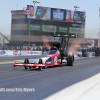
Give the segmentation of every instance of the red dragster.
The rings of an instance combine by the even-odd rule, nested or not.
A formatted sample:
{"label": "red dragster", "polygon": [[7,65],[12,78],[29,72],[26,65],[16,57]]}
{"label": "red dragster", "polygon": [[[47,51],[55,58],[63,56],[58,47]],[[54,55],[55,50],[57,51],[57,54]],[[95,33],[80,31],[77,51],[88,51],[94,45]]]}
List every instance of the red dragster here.
{"label": "red dragster", "polygon": [[67,59],[62,59],[62,62],[60,58],[63,58],[60,56],[60,52],[56,49],[54,48],[52,49],[48,52],[48,55],[47,55],[43,57],[42,57],[36,61],[34,62],[28,62],[30,61],[26,58],[24,62],[25,63],[16,63],[15,61],[14,66],[14,67],[17,66],[24,66],[25,70],[37,68],[36,69],[42,70],[42,68],[46,68],[50,66],[52,66],[61,65],[63,61],[63,64],[73,65],[74,58],[73,60],[74,57],[67,57]]}

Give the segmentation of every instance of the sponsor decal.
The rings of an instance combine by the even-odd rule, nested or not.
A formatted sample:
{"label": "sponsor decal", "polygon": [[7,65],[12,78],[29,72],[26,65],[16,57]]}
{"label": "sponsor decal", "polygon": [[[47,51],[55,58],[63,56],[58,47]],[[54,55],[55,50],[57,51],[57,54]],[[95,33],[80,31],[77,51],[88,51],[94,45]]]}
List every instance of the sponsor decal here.
{"label": "sponsor decal", "polygon": [[58,42],[62,39],[60,37],[56,37],[55,40],[53,36],[42,36],[42,40],[47,39],[49,41]]}
{"label": "sponsor decal", "polygon": [[27,54],[30,55],[35,55],[33,54],[37,55],[35,54],[39,55],[41,53],[38,51],[28,51]]}
{"label": "sponsor decal", "polygon": [[81,23],[85,23],[85,17],[86,13],[84,12],[71,10],[66,10],[66,21],[69,22]]}
{"label": "sponsor decal", "polygon": [[42,25],[42,31],[47,32],[56,32],[56,26],[50,25]]}
{"label": "sponsor decal", "polygon": [[28,7],[24,7],[23,10],[23,14],[28,15],[29,13],[29,9],[26,8]]}
{"label": "sponsor decal", "polygon": [[29,18],[36,19],[36,18],[35,14],[36,10],[37,7],[35,6],[27,5],[27,10],[30,12],[27,14],[27,18]]}
{"label": "sponsor decal", "polygon": [[57,56],[55,56],[54,61],[55,66],[57,63]]}
{"label": "sponsor decal", "polygon": [[57,26],[57,32],[59,32],[68,33],[69,29],[70,28],[66,27]]}
{"label": "sponsor decal", "polygon": [[53,16],[52,20],[64,20],[64,11],[63,11],[59,9],[55,10],[53,10]]}
{"label": "sponsor decal", "polygon": [[81,28],[76,28],[70,27],[69,33],[74,33],[79,34],[83,33],[81,31]]}
{"label": "sponsor decal", "polygon": [[[50,20],[51,14],[51,8],[47,7],[37,6],[26,5],[28,6],[23,9],[25,11],[22,13],[27,14],[27,18],[36,19]],[[30,9],[30,10],[29,11],[29,9]]]}
{"label": "sponsor decal", "polygon": [[39,52],[33,52],[33,54],[39,54]]}
{"label": "sponsor decal", "polygon": [[30,50],[30,54],[33,54],[32,50],[31,52]]}
{"label": "sponsor decal", "polygon": [[[67,33],[71,33],[84,34],[84,24],[83,26],[79,24],[72,24],[72,27],[64,27],[60,26],[46,25],[41,25],[29,24],[31,25],[27,24],[27,29],[28,31],[30,27],[30,30],[37,31],[50,32],[54,32]],[[57,39],[56,37],[55,41]],[[75,27],[77,28],[74,28]],[[49,37],[50,37],[50,36],[49,35]],[[47,38],[48,38],[48,37],[47,36]],[[53,39],[54,41],[54,38]],[[50,38],[50,40],[51,40],[51,39]]]}
{"label": "sponsor decal", "polygon": [[18,55],[18,51],[13,51],[13,55]]}
{"label": "sponsor decal", "polygon": [[47,53],[46,49],[43,53],[43,55],[46,55]]}
{"label": "sponsor decal", "polygon": [[47,61],[46,64],[49,65],[47,64],[52,64],[52,61]]}
{"label": "sponsor decal", "polygon": [[4,51],[0,51],[0,55],[6,55],[6,52]]}
{"label": "sponsor decal", "polygon": [[28,31],[30,27],[30,30],[39,31],[43,30],[42,29],[42,25],[38,25],[32,24],[28,25],[30,24],[27,24],[27,29]]}
{"label": "sponsor decal", "polygon": [[45,7],[37,6],[35,16],[36,16],[36,20],[37,19],[50,20],[50,15],[51,17],[50,13],[51,15],[51,8]]}
{"label": "sponsor decal", "polygon": [[85,23],[86,16],[86,12],[84,11],[77,11],[73,10],[63,9],[51,8],[47,7],[37,6],[27,5],[27,7],[24,7],[23,10],[23,14],[27,15],[27,18],[35,19],[50,20],[56,20],[69,22],[78,23]]}

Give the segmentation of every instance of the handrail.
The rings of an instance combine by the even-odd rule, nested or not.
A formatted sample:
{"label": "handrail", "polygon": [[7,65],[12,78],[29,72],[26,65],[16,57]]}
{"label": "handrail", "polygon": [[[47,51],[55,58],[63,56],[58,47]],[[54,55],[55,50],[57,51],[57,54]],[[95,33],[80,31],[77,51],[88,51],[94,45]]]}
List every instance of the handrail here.
{"label": "handrail", "polygon": [[10,44],[10,40],[6,37],[0,32],[0,33]]}

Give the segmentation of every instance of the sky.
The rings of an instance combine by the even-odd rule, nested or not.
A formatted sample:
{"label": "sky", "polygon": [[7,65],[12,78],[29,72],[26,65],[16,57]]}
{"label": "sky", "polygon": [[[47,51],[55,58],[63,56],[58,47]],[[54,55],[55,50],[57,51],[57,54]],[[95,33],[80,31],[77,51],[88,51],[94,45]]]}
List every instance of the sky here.
{"label": "sky", "polygon": [[[79,11],[84,11],[85,9],[86,13],[86,17],[85,30],[85,38],[97,38],[97,33],[99,33],[100,20],[99,15],[100,0],[39,0],[40,2],[39,4],[35,4],[35,6],[41,6],[48,7],[57,8],[64,9],[75,10],[74,7],[74,6],[78,6],[80,7]],[[34,5],[32,0],[0,0],[0,9],[1,7],[0,12],[0,32],[1,32],[5,35],[10,35],[11,33],[11,11],[14,10],[23,10],[23,7],[27,7],[25,6],[32,4],[30,5]]]}

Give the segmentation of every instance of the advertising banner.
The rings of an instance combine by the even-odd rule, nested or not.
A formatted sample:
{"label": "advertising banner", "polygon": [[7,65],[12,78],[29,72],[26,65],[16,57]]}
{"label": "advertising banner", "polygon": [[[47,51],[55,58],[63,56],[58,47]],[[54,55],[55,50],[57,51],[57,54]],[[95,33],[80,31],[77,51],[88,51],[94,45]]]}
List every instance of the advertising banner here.
{"label": "advertising banner", "polygon": [[42,31],[47,32],[56,32],[56,26],[50,25],[42,25]]}
{"label": "advertising banner", "polygon": [[[51,19],[51,8],[38,6],[30,6],[30,8],[29,12],[30,12],[27,17],[28,18],[38,19],[49,20]],[[29,8],[29,7],[28,6],[28,8]]]}
{"label": "advertising banner", "polygon": [[27,30],[29,30],[29,26],[30,26],[30,30],[39,31],[43,30],[42,29],[42,25],[38,25],[32,24],[28,25],[30,24],[27,24]]}
{"label": "advertising banner", "polygon": [[59,37],[54,38],[53,36],[42,36],[42,40],[43,42],[45,38],[46,39],[49,41],[54,42],[58,42],[62,39]]}
{"label": "advertising banner", "polygon": [[35,14],[36,18],[37,19],[50,20],[51,14],[51,8],[45,7],[37,6]]}
{"label": "advertising banner", "polygon": [[55,32],[58,32],[69,33],[69,29],[70,28],[66,27],[57,26],[57,31]]}
{"label": "advertising banner", "polygon": [[27,7],[25,7],[24,6],[23,11],[24,9],[23,14],[27,15],[27,18],[35,18],[34,14],[35,16],[35,12],[34,12],[36,9],[37,8],[30,5],[27,5]]}
{"label": "advertising banner", "polygon": [[0,56],[16,56],[20,55],[20,52],[16,50],[0,50]]}
{"label": "advertising banner", "polygon": [[26,53],[26,55],[42,55],[42,51],[25,51]]}
{"label": "advertising banner", "polygon": [[93,39],[85,39],[86,43],[92,44],[88,46],[89,48],[94,47],[95,40]]}
{"label": "advertising banner", "polygon": [[66,10],[66,21],[69,22],[81,23],[85,23],[85,12],[76,11],[72,10]]}
{"label": "advertising banner", "polygon": [[69,33],[71,33],[82,34],[81,29],[82,28],[76,28],[70,27],[69,29]]}
{"label": "advertising banner", "polygon": [[98,39],[93,39],[87,38],[86,40],[85,38],[85,43],[87,43],[92,44],[88,46],[90,47],[95,47],[93,46],[97,47],[98,45]]}
{"label": "advertising banner", "polygon": [[0,50],[0,56],[21,56],[34,55],[42,55],[42,51],[27,51],[23,50],[19,51],[15,50]]}
{"label": "advertising banner", "polygon": [[26,6],[28,7],[24,7],[23,10],[23,14],[28,15],[30,13],[29,10],[29,5]]}
{"label": "advertising banner", "polygon": [[81,11],[69,10],[63,9],[51,8],[47,7],[37,6],[27,5],[27,7],[24,7],[23,10],[24,10],[23,13],[27,15],[27,18],[35,19],[50,20],[56,20],[70,22],[81,23],[85,23],[86,13],[87,12]]}
{"label": "advertising banner", "polygon": [[66,10],[66,21],[69,22],[74,22],[73,19],[74,10]]}
{"label": "advertising banner", "polygon": [[56,20],[65,21],[65,10],[57,9],[53,9],[52,7],[51,12],[51,18],[52,20]]}
{"label": "advertising banner", "polygon": [[[29,14],[27,14],[27,18],[36,19],[35,12],[36,12],[36,8],[38,7],[34,6],[27,5],[27,8],[29,11]],[[31,10],[29,10],[29,9],[30,9]]]}
{"label": "advertising banner", "polygon": [[75,11],[74,12],[73,18],[74,22],[79,23],[77,22],[81,23],[85,23],[85,12]]}
{"label": "advertising banner", "polygon": [[18,51],[14,50],[16,51],[13,51],[13,55],[18,55]]}
{"label": "advertising banner", "polygon": [[[49,32],[53,32],[64,33],[73,33],[80,34],[84,34],[83,28],[79,28],[69,27],[55,26],[51,25],[40,25],[30,24],[30,30],[37,31]],[[27,30],[29,30],[29,24],[27,24]]]}
{"label": "advertising banner", "polygon": [[81,23],[85,23],[86,13],[87,12],[80,12],[80,17]]}
{"label": "advertising banner", "polygon": [[5,56],[6,55],[6,51],[2,50],[0,50],[0,56]]}
{"label": "advertising banner", "polygon": [[9,56],[19,56],[20,52],[16,50],[6,50],[6,55]]}

